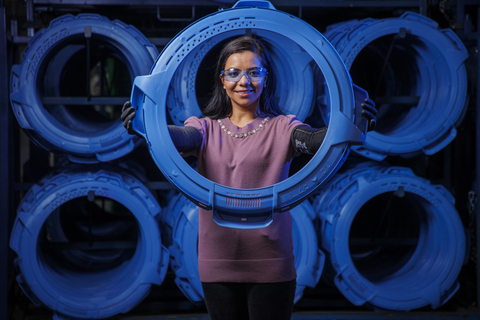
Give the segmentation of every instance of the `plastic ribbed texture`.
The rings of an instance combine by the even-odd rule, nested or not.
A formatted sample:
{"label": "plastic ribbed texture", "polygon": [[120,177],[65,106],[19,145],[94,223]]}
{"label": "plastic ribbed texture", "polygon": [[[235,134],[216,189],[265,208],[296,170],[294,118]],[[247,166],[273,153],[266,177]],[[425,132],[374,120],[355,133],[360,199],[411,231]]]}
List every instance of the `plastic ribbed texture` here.
{"label": "plastic ribbed texture", "polygon": [[[222,226],[241,228],[252,228],[263,227],[271,223],[273,212],[281,212],[289,210],[303,201],[317,188],[336,171],[343,162],[352,144],[362,144],[365,139],[365,122],[361,117],[361,109],[355,102],[362,101],[368,94],[352,84],[349,74],[338,54],[319,32],[303,21],[286,13],[271,9],[261,8],[239,7],[217,12],[198,20],[178,34],[164,49],[153,67],[150,75],[137,77],[132,88],[131,102],[138,110],[133,123],[133,128],[147,140],[151,155],[163,174],[188,198],[200,207],[213,210],[214,220]],[[301,51],[303,57],[308,58],[322,76],[321,87],[325,83],[328,105],[330,107],[329,128],[323,144],[312,160],[293,176],[286,180],[269,187],[252,189],[237,189],[216,184],[203,177],[187,165],[175,148],[167,130],[167,109],[171,109],[168,96],[174,94],[178,86],[177,80],[184,69],[184,65],[199,54],[203,56],[215,42],[247,33],[247,32],[260,36],[267,41],[271,37],[280,46],[289,47],[291,52]],[[309,102],[305,107],[310,108]],[[257,204],[252,208],[251,203]]]}
{"label": "plastic ribbed texture", "polygon": [[456,127],[462,120],[466,111],[467,77],[464,62],[468,55],[466,48],[452,29],[440,29],[436,22],[424,16],[409,11],[397,18],[353,20],[335,24],[328,27],[324,34],[341,56],[355,83],[368,91],[378,108],[378,119],[376,131],[370,132],[364,146],[356,146],[352,149],[363,156],[375,160],[381,160],[390,154],[407,158],[423,153],[430,156],[448,145],[456,137]]}
{"label": "plastic ribbed texture", "polygon": [[[91,68],[97,67],[110,68],[111,83],[123,78],[127,79],[128,85],[119,81],[115,88],[110,88],[104,95],[129,97],[131,84],[135,76],[148,73],[158,53],[157,49],[135,28],[117,20],[111,21],[99,15],[91,14],[81,14],[77,16],[65,15],[51,21],[49,27],[41,30],[32,38],[24,51],[21,65],[13,66],[10,80],[11,86],[10,99],[14,113],[20,125],[28,135],[37,145],[55,153],[63,153],[68,155],[71,161],[85,163],[113,160],[126,155],[141,143],[141,139],[126,132],[119,118],[119,105],[113,118],[109,106],[103,111],[92,105],[69,105],[67,101],[60,104],[48,102],[59,98],[84,96],[87,101],[86,79],[87,37],[89,32]],[[95,99],[99,94],[98,87],[105,86],[106,79],[96,79],[92,77],[90,85],[91,98]],[[53,99],[44,103],[43,98]]]}
{"label": "plastic ribbed texture", "polygon": [[[18,283],[31,300],[52,309],[58,318],[100,319],[129,311],[147,296],[153,283],[159,285],[163,282],[168,266],[169,252],[162,246],[157,219],[161,209],[154,196],[138,179],[121,168],[104,165],[79,165],[68,167],[53,172],[31,188],[19,205],[9,245],[18,255],[16,262],[19,273],[17,277]],[[102,245],[102,240],[108,240],[117,244],[104,259],[99,259],[98,254],[86,253],[81,255],[82,251],[88,251],[88,247],[67,249],[68,245],[82,245],[82,241],[82,237],[75,237],[75,228],[71,227],[63,230],[61,239],[55,231],[57,240],[52,240],[48,233],[56,228],[63,228],[64,226],[47,222],[52,214],[58,214],[68,220],[82,221],[75,216],[83,210],[74,206],[83,203],[91,209],[97,205],[101,206],[102,200],[108,200],[110,204],[115,205],[118,212],[117,220],[130,217],[131,222],[130,231],[136,237],[114,238],[110,235],[101,235],[93,229],[91,241],[87,238],[83,242],[95,246]],[[111,251],[121,251],[122,257],[115,256]],[[83,225],[79,223],[72,225],[77,228]],[[98,208],[89,212],[98,214]],[[125,248],[125,242],[134,244]],[[108,248],[99,248],[108,253]],[[82,230],[84,235],[88,234],[87,230]],[[115,222],[112,226],[119,229]],[[109,229],[103,226],[104,231]]]}
{"label": "plastic ribbed texture", "polygon": [[319,196],[314,200],[314,208],[320,220],[318,232],[321,237],[321,246],[329,258],[324,269],[333,271],[334,283],[344,296],[355,305],[369,304],[379,308],[394,310],[411,310],[429,305],[433,308],[437,308],[446,302],[457,290],[459,286],[457,278],[464,262],[466,251],[466,240],[464,227],[454,206],[454,199],[443,186],[430,184],[429,181],[418,177],[408,168],[383,166],[373,161],[356,165],[336,174],[334,178],[326,184]]}

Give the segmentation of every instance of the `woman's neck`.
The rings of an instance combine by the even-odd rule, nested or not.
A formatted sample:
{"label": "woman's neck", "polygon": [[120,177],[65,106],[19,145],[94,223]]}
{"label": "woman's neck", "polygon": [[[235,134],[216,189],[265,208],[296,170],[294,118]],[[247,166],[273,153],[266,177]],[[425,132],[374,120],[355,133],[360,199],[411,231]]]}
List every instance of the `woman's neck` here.
{"label": "woman's neck", "polygon": [[258,109],[252,110],[239,110],[233,109],[231,114],[229,118],[232,123],[238,127],[243,127],[247,125],[253,121],[258,117],[260,113]]}

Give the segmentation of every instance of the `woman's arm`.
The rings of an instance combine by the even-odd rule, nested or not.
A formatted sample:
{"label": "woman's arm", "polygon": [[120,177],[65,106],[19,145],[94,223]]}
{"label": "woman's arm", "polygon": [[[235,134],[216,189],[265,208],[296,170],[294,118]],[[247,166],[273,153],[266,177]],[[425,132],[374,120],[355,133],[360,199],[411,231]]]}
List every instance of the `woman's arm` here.
{"label": "woman's arm", "polygon": [[[172,140],[178,152],[189,152],[194,150],[200,146],[202,141],[202,135],[199,130],[193,127],[183,127],[172,125],[168,125],[168,129]],[[143,138],[142,136],[136,133],[133,129],[132,125],[132,121],[136,115],[134,106],[133,108],[129,100],[123,105],[121,119],[123,121],[123,125],[129,134],[136,135]]]}
{"label": "woman's arm", "polygon": [[173,142],[178,152],[190,152],[198,148],[201,144],[203,138],[201,132],[197,128],[188,126],[184,127],[177,126],[173,125],[168,125],[168,129]]}
{"label": "woman's arm", "polygon": [[305,125],[301,125],[294,128],[291,134],[290,140],[293,147],[298,151],[302,153],[309,154],[315,154],[322,144],[324,139],[327,132],[328,127],[317,129]]}

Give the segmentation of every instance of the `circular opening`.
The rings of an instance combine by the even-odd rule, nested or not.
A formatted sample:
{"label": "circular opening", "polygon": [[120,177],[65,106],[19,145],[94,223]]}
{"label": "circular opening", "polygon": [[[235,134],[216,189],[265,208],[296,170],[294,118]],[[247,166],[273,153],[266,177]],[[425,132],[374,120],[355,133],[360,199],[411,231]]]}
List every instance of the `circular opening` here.
{"label": "circular opening", "polygon": [[363,205],[356,215],[352,223],[349,236],[349,246],[351,257],[355,266],[360,273],[371,282],[379,284],[390,278],[407,265],[412,258],[418,246],[424,213],[417,203],[416,195],[400,190],[393,192],[383,193],[371,199]]}
{"label": "circular opening", "polygon": [[[283,93],[295,101],[291,104],[286,103],[281,105],[296,106],[304,110],[320,97],[299,92],[303,85],[308,84],[311,90],[326,85],[328,93],[322,102],[327,101],[332,113],[330,123],[336,117],[339,122],[334,131],[340,130],[346,133],[337,135],[327,133],[326,141],[311,160],[298,172],[288,179],[271,186],[263,186],[254,194],[213,182],[200,176],[191,170],[176,151],[171,139],[154,139],[159,143],[149,144],[150,152],[159,167],[185,196],[201,207],[209,209],[215,204],[214,220],[221,225],[252,228],[271,223],[271,208],[284,210],[296,206],[324,182],[337,170],[348,151],[349,142],[359,141],[358,130],[353,124],[353,93],[351,79],[337,52],[318,32],[312,33],[308,26],[300,23],[297,32],[291,32],[291,28],[283,32],[276,21],[272,26],[267,20],[265,25],[254,31],[257,35],[271,40],[270,44],[275,45],[299,63],[294,67],[282,59],[279,64],[295,71],[307,71],[312,75],[311,63],[315,63],[323,75],[321,85],[310,77],[308,82],[286,77],[280,81],[289,81]],[[134,122],[134,127],[144,129],[147,136],[151,139],[168,134],[168,128],[158,125],[158,121],[168,124],[167,110],[173,120],[181,118],[172,116],[171,111],[185,101],[182,96],[193,91],[185,88],[194,87],[197,67],[190,61],[199,56],[204,57],[211,47],[224,39],[244,33],[246,30],[221,31],[214,35],[202,22],[194,27],[204,27],[196,33],[188,32],[183,36],[179,34],[165,49],[157,60],[148,77],[137,78],[132,94],[132,99],[144,113],[144,118]],[[153,83],[159,79],[167,82],[160,89]],[[305,33],[312,35],[307,39],[298,34],[306,26]],[[196,97],[189,94],[194,100],[198,110],[195,114],[200,113]],[[271,38],[276,37],[284,41],[274,43]],[[290,72],[294,76],[306,74],[301,72]],[[244,216],[248,216],[248,223],[239,223],[240,219],[245,222]],[[192,46],[199,38],[206,39]],[[275,28],[276,32],[268,31],[271,27]],[[303,103],[308,96],[309,104]],[[320,174],[314,178],[312,172]],[[144,96],[152,97],[143,101]],[[215,192],[207,192],[215,187]],[[245,202],[242,196],[249,197]],[[167,108],[155,108],[162,105]],[[290,47],[289,42],[296,45]],[[295,19],[288,22],[296,23]],[[286,196],[277,197],[282,193]],[[178,81],[183,86],[177,86]],[[235,211],[231,210],[234,205]]]}
{"label": "circular opening", "polygon": [[[60,48],[52,50],[46,59],[37,81],[37,88],[44,107],[51,116],[66,127],[77,132],[94,133],[105,130],[117,123],[121,113],[122,101],[128,100],[132,85],[133,73],[123,53],[111,43],[102,39],[92,37],[87,45],[87,39],[72,39],[68,44],[61,44]],[[121,101],[114,97],[122,97]]]}
{"label": "circular opening", "polygon": [[202,112],[210,100],[213,91],[215,80],[215,73],[217,61],[221,50],[221,48],[234,38],[228,38],[222,41],[221,41],[211,48],[205,55],[201,61],[196,74],[195,81],[195,87],[197,102]]}
{"label": "circular opening", "polygon": [[98,285],[106,280],[96,276],[97,273],[114,275],[121,269],[127,269],[138,253],[137,247],[140,242],[141,235],[137,221],[131,212],[120,203],[111,199],[97,196],[94,201],[89,201],[87,197],[79,197],[66,202],[56,209],[47,219],[38,238],[38,257],[44,266],[51,271],[52,278],[63,281],[67,284],[72,284],[78,281],[88,283],[86,287]]}
{"label": "circular opening", "polygon": [[378,38],[367,45],[356,57],[350,69],[350,73],[354,83],[369,92],[370,97],[375,101],[378,110],[376,131],[382,134],[400,133],[399,129],[412,122],[412,113],[416,112],[421,94],[420,89],[422,76],[419,69],[419,50],[424,46],[417,37],[407,34],[402,37],[398,34],[392,34]]}
{"label": "circular opening", "polygon": [[[262,40],[271,56],[272,62],[272,67],[277,79],[276,94],[276,99],[279,106],[285,114],[294,114],[303,122],[315,128],[320,128],[328,125],[330,114],[329,94],[323,73],[313,59],[295,42],[279,34],[263,30],[256,30],[256,38]],[[194,59],[185,59],[178,68],[170,87],[169,96],[176,95],[175,99],[170,98],[169,102],[175,106],[168,105],[170,110],[180,105],[190,108],[182,102],[185,98],[177,95],[190,93],[194,90],[187,85],[186,93],[182,93],[179,80],[184,80],[191,77],[191,73],[196,71],[194,88],[196,101],[199,107],[199,111],[203,111],[210,99],[212,94],[216,75],[215,70],[219,55],[224,45],[239,35],[234,33],[231,37],[223,39],[214,45],[205,53],[192,52]],[[303,154],[293,159],[289,176],[293,175],[300,170],[312,159],[313,155]]]}

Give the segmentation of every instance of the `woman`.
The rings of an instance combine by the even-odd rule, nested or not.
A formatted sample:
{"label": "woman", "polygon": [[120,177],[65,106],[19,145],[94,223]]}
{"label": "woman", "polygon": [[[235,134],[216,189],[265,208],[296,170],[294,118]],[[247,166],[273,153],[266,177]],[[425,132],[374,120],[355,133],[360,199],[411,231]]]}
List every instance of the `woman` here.
{"label": "woman", "polygon": [[[287,178],[291,161],[299,153],[315,153],[323,141],[327,128],[313,129],[305,125],[292,115],[282,115],[275,99],[276,80],[269,55],[261,41],[243,35],[228,43],[221,51],[217,65],[213,96],[203,113],[203,118],[191,117],[185,121],[185,127],[168,126],[174,144],[183,156],[196,155],[198,159],[198,172],[213,182],[226,186],[245,189],[263,187],[275,184]],[[255,229],[235,229],[219,226],[213,221],[212,212],[199,208],[198,266],[207,309],[211,319],[227,320],[232,319],[278,320],[291,318],[296,285],[296,273],[294,263],[292,231],[292,220],[289,212],[275,213],[273,221],[268,227]],[[132,135],[131,121],[135,115],[128,101],[123,108],[122,118],[125,127]],[[376,121],[374,104],[369,99],[363,106],[365,114],[373,130]]]}

